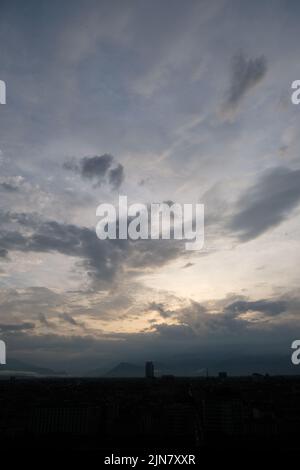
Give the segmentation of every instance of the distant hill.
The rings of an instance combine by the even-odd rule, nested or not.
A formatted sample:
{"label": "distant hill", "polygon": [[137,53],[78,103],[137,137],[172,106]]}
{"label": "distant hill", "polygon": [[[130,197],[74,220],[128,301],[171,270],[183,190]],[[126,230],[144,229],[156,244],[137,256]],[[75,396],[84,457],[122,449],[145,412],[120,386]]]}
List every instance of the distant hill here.
{"label": "distant hill", "polygon": [[[163,362],[154,362],[155,374],[158,377],[162,375],[171,374],[178,376],[205,376],[208,368],[209,375],[217,376],[219,371],[227,371],[229,375],[251,375],[254,371],[263,374],[268,373],[272,375],[289,374],[299,374],[298,370],[291,362],[289,356],[269,355],[254,354],[250,355],[230,356],[222,358],[205,358],[204,356],[192,355],[183,355],[171,358],[164,358]],[[103,377],[128,377],[144,377],[144,364],[137,364],[122,362],[105,374],[102,374]]]}
{"label": "distant hill", "polygon": [[[262,374],[268,373],[272,375],[291,374],[299,374],[300,370],[291,363],[289,352],[285,355],[263,355],[258,353],[250,355],[224,354],[221,359],[219,354],[215,357],[203,354],[185,354],[163,357],[161,362],[154,361],[155,377],[171,374],[177,376],[205,376],[207,368],[210,376],[217,376],[219,371],[226,371],[231,376],[250,375],[254,372]],[[54,376],[63,376],[67,373],[51,369],[34,365],[12,358],[8,358],[6,365],[0,365],[0,378],[8,375],[41,377]],[[145,376],[144,367],[144,363],[121,362],[109,370],[103,367],[88,371],[82,371],[76,375],[91,377],[124,378],[137,378]]]}
{"label": "distant hill", "polygon": [[55,371],[49,368],[40,367],[17,360],[18,359],[9,358],[6,364],[0,366],[0,375],[9,375],[16,374],[14,375],[37,376],[50,376],[65,375],[65,372],[61,372]]}
{"label": "distant hill", "polygon": [[135,377],[144,377],[144,366],[141,366],[129,363],[123,362],[121,362],[115,367],[109,371],[104,375],[107,377],[118,377],[122,378],[122,377],[126,378]]}

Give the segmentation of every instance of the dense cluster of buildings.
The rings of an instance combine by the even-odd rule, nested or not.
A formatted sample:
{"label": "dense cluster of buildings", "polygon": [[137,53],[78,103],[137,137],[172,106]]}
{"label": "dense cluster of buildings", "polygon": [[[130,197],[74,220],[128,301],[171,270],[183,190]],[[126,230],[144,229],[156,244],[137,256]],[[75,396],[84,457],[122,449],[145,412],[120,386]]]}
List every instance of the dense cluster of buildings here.
{"label": "dense cluster of buildings", "polygon": [[1,441],[13,446],[17,444],[29,446],[38,442],[40,446],[80,446],[88,448],[124,446],[139,447],[148,446],[198,448],[233,446],[273,445],[278,442],[282,445],[293,446],[297,441],[297,435],[300,423],[300,378],[279,378],[264,377],[259,380],[255,377],[247,378],[228,378],[223,375],[219,378],[177,378],[169,376],[154,379],[153,363],[146,363],[146,379],[73,379],[69,378],[29,380],[21,379],[0,381],[0,433]]}

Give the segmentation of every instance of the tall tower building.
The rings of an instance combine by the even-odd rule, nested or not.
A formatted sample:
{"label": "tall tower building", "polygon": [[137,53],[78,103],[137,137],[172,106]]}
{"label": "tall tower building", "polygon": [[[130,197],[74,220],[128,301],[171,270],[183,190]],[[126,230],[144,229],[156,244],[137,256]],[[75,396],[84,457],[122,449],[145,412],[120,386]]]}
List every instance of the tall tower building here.
{"label": "tall tower building", "polygon": [[153,362],[149,361],[148,360],[145,364],[145,377],[148,378],[154,378],[154,366]]}

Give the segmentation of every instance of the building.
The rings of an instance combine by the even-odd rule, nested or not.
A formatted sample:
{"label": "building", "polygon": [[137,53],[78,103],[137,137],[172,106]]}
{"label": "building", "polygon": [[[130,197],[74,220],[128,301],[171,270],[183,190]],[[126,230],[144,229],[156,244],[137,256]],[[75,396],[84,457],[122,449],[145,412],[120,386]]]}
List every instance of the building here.
{"label": "building", "polygon": [[148,378],[154,378],[154,366],[153,362],[149,361],[148,360],[145,364],[145,377]]}
{"label": "building", "polygon": [[220,371],[218,375],[219,379],[226,379],[228,375],[227,376],[227,372],[223,371]]}

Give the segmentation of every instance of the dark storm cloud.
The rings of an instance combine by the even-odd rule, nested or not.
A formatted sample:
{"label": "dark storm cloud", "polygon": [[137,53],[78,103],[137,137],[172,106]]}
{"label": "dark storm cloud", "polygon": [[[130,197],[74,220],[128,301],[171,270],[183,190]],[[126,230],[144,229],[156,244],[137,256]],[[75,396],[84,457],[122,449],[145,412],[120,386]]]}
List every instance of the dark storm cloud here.
{"label": "dark storm cloud", "polygon": [[10,183],[5,182],[1,182],[3,183],[0,183],[0,190],[3,191],[9,192],[13,192],[13,193],[18,191],[19,189],[18,187]]}
{"label": "dark storm cloud", "polygon": [[168,318],[175,314],[174,313],[174,312],[166,308],[165,307],[163,303],[151,302],[148,307],[149,310],[155,311],[163,318]]}
{"label": "dark storm cloud", "polygon": [[64,321],[74,326],[79,326],[79,324],[71,315],[66,313],[62,313],[60,316]]}
{"label": "dark storm cloud", "polygon": [[[21,233],[17,231],[7,230],[8,231],[2,230],[0,234],[0,249],[4,256],[7,256],[9,251],[15,249],[17,249],[21,251],[26,251],[26,247],[25,245],[26,241],[26,237],[24,237]],[[22,248],[23,245],[23,250]]]}
{"label": "dark storm cloud", "polygon": [[142,270],[148,268],[156,268],[181,255],[183,248],[183,244],[172,240],[139,240],[135,242],[130,240],[99,240],[96,235],[95,230],[90,228],[50,221],[39,220],[38,216],[32,216],[4,213],[3,218],[7,224],[14,224],[10,229],[3,227],[0,233],[0,249],[5,256],[10,251],[35,252],[55,252],[65,255],[79,258],[81,265],[92,279],[110,282],[118,275],[122,273],[123,267]]}
{"label": "dark storm cloud", "polygon": [[6,258],[8,255],[8,251],[6,249],[2,248],[0,248],[0,258]]}
{"label": "dark storm cloud", "polygon": [[159,325],[155,325],[156,332],[158,333],[166,339],[171,339],[177,341],[183,341],[189,339],[195,338],[197,335],[195,331],[188,325],[175,325],[161,324],[157,324]]}
{"label": "dark storm cloud", "polygon": [[1,231],[0,238],[0,246],[2,250],[12,251],[33,252],[57,252],[68,256],[72,256],[80,258],[83,266],[91,277],[107,281],[112,280],[122,261],[122,257],[126,248],[125,242],[122,246],[117,246],[110,240],[99,241],[94,230],[84,227],[80,227],[70,224],[65,224],[52,221],[43,222],[30,233],[22,233],[17,230]]}
{"label": "dark storm cloud", "polygon": [[[238,301],[231,303],[217,314],[211,312],[195,301],[178,313],[178,324],[174,325],[162,324],[154,324],[151,329],[138,333],[117,333],[103,334],[98,331],[81,336],[75,336],[52,334],[35,334],[30,330],[26,331],[6,332],[5,336],[10,345],[11,353],[15,357],[24,357],[24,350],[29,358],[34,359],[38,354],[40,363],[55,367],[80,370],[84,372],[92,368],[91,364],[103,363],[105,357],[105,365],[110,361],[117,363],[121,360],[145,360],[149,357],[155,357],[161,360],[165,354],[179,354],[178,348],[180,343],[180,354],[184,353],[188,355],[198,351],[205,359],[213,350],[219,358],[223,358],[225,349],[229,350],[231,362],[243,354],[255,351],[263,345],[264,353],[268,344],[272,351],[276,351],[282,343],[285,349],[293,337],[293,333],[299,326],[298,310],[299,300],[291,300],[291,305],[287,305],[286,312],[292,313],[293,305],[297,307],[293,319],[283,315],[280,324],[268,321],[266,329],[263,323],[252,323],[238,316],[250,305],[253,304],[268,312],[281,310],[280,303],[276,310],[275,305],[276,301],[272,299],[252,301],[245,300],[245,305],[240,304],[235,312],[226,315],[226,310],[232,305],[236,305]],[[272,319],[273,314],[269,313],[268,318]],[[289,298],[285,301],[289,304]]]}
{"label": "dark storm cloud", "polygon": [[30,322],[23,322],[25,323],[11,324],[0,324],[0,331],[4,333],[13,333],[19,331],[23,331],[32,330],[35,328],[35,324]]}
{"label": "dark storm cloud", "polygon": [[300,170],[293,170],[282,167],[277,167],[264,174],[255,185],[243,194],[237,204],[237,212],[232,218],[229,224],[229,228],[238,234],[240,241],[247,241],[255,238],[265,232],[270,228],[278,225],[289,216],[291,212],[300,202]]}
{"label": "dark storm cloud", "polygon": [[244,301],[242,300],[232,303],[225,308],[225,313],[236,316],[242,313],[246,313],[250,311],[255,312],[260,312],[268,316],[275,316],[280,314],[286,311],[288,306],[287,302],[282,300],[274,301],[262,299],[263,300],[251,301]]}
{"label": "dark storm cloud", "polygon": [[112,164],[113,160],[112,156],[108,154],[105,154],[101,156],[88,157],[84,157],[81,161],[81,165],[80,169],[81,171],[81,175],[85,178],[90,179],[94,179],[98,180],[99,185],[101,183],[108,170]]}
{"label": "dark storm cloud", "polygon": [[86,330],[85,324],[82,322],[76,320],[73,316],[68,313],[64,312],[65,313],[60,314],[60,318],[65,322],[70,325],[75,327],[80,328],[83,330]]}
{"label": "dark storm cloud", "polygon": [[124,180],[124,169],[121,164],[117,164],[117,166],[113,167],[114,163],[114,157],[108,153],[101,156],[83,157],[79,162],[73,161],[65,162],[63,166],[64,169],[72,171],[81,175],[82,178],[92,181],[94,185],[99,186],[107,180],[113,189],[118,189]]}
{"label": "dark storm cloud", "polygon": [[[275,349],[280,342],[287,344],[293,333],[299,326],[299,298],[289,294],[281,298],[272,298],[253,300],[232,295],[230,301],[226,298],[219,301],[203,304],[193,301],[180,308],[174,309],[172,318],[176,319],[177,324],[149,323],[150,327],[139,333],[105,333],[98,329],[86,328],[73,314],[57,312],[56,317],[64,322],[63,328],[51,324],[47,334],[33,331],[33,321],[37,316],[34,311],[45,303],[42,297],[36,302],[36,295],[32,292],[32,299],[36,308],[28,306],[26,311],[30,320],[14,332],[14,326],[7,322],[9,327],[2,334],[10,345],[11,355],[21,358],[24,353],[33,359],[37,354],[42,364],[47,363],[50,367],[68,368],[79,351],[82,370],[86,371],[91,363],[102,363],[104,356],[106,365],[109,360],[118,362],[123,358],[130,359],[156,356],[161,358],[166,353],[177,354],[179,345],[187,353],[201,350],[205,357],[210,351],[218,349],[221,356],[225,345],[236,348],[235,353],[237,358],[241,352],[251,352],[252,348],[268,344]],[[250,311],[262,312],[259,322],[252,322],[241,314]],[[168,311],[167,303],[154,302],[149,306],[164,313]],[[66,332],[69,324],[73,332],[78,331],[77,335],[71,335]],[[80,313],[82,319],[89,308],[81,307]],[[44,313],[39,319],[42,326],[46,326]],[[13,300],[16,296],[16,292],[9,292],[9,297]],[[80,368],[80,364],[72,365],[76,368]],[[28,300],[28,295],[22,294]],[[5,300],[8,296],[3,294]],[[55,330],[56,335],[50,331]]]}
{"label": "dark storm cloud", "polygon": [[110,170],[109,173],[109,182],[113,188],[114,189],[118,189],[121,185],[124,179],[124,169],[122,165],[120,164],[119,163],[117,167]]}
{"label": "dark storm cloud", "polygon": [[41,324],[44,326],[49,327],[47,328],[52,328],[53,326],[52,322],[50,322],[44,314],[40,312],[38,316],[38,318]]}
{"label": "dark storm cloud", "polygon": [[14,222],[24,227],[27,227],[31,229],[37,228],[41,224],[41,220],[40,216],[36,213],[14,212],[1,212],[0,210],[0,221],[1,223],[10,222]]}
{"label": "dark storm cloud", "polygon": [[246,57],[241,53],[233,57],[232,62],[231,80],[228,92],[226,98],[225,108],[235,109],[241,100],[247,92],[262,80],[266,73],[267,69],[266,57],[262,56],[252,59]]}
{"label": "dark storm cloud", "polygon": [[260,313],[259,321],[260,327],[263,330],[262,324],[266,322],[270,323],[274,317],[281,315],[282,320],[289,324],[288,314],[297,312],[299,305],[299,300],[292,297],[287,294],[285,298],[249,300],[248,298],[235,297],[229,304],[224,298],[218,305],[217,301],[214,305],[204,305],[198,302],[192,301],[185,307],[174,311],[174,316],[180,324],[187,325],[200,337],[208,334],[211,338],[221,336],[225,334],[229,337],[233,337],[239,334],[243,334],[247,335],[248,328],[256,328],[255,323],[251,323],[247,318],[240,315],[249,312],[256,312]]}

